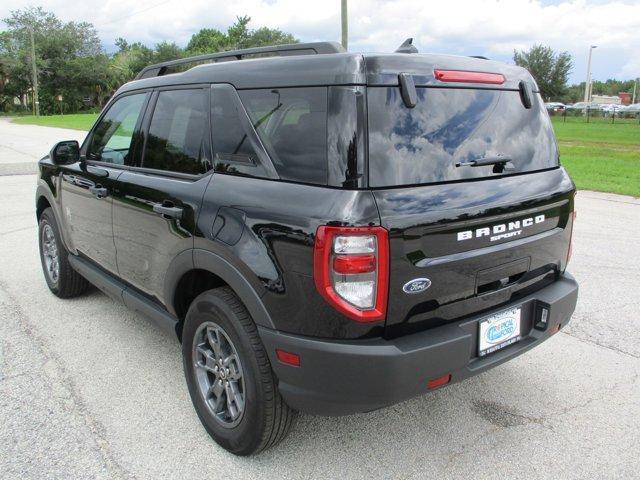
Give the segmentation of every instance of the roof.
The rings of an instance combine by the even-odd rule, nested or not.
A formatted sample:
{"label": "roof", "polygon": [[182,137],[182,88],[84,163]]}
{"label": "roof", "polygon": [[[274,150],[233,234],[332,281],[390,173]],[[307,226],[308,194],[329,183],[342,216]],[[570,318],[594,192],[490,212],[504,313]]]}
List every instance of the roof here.
{"label": "roof", "polygon": [[[485,85],[479,88],[488,88],[517,89],[521,80],[534,81],[529,73],[523,68],[499,62],[479,58],[434,54],[409,54],[401,53],[379,54],[343,53],[328,53],[322,54],[254,58],[198,65],[186,71],[137,80],[125,84],[120,91],[128,91],[137,89],[173,85],[215,83],[228,83],[239,89],[337,85],[398,85],[398,73],[407,73],[413,76],[416,86],[444,85],[434,77],[434,68],[483,72],[501,73],[508,79],[500,87]],[[469,87],[469,84],[446,83],[446,86]]]}

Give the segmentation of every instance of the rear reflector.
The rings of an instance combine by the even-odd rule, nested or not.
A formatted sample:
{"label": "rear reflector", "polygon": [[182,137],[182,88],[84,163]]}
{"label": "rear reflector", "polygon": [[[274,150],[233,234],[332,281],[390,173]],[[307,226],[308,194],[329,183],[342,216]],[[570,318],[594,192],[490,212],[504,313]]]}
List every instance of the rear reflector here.
{"label": "rear reflector", "polygon": [[276,354],[279,361],[285,364],[298,367],[300,364],[300,356],[297,354],[278,349],[276,349]]}
{"label": "rear reflector", "polygon": [[506,79],[502,74],[481,72],[450,70],[439,70],[434,70],[434,75],[437,80],[444,82],[471,83],[479,83],[500,85],[504,83]]}
{"label": "rear reflector", "polygon": [[449,383],[451,379],[451,376],[452,375],[449,374],[429,380],[427,384],[427,387],[429,390],[434,389],[440,387]]}

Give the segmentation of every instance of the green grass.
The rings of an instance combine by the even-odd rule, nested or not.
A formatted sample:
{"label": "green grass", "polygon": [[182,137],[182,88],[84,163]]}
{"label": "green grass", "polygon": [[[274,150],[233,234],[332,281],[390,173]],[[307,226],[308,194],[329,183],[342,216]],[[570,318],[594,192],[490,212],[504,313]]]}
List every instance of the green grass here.
{"label": "green grass", "polygon": [[553,123],[560,148],[561,162],[570,173],[578,188],[606,192],[623,194],[640,197],[640,125],[636,123],[615,124],[605,123],[586,123],[582,121],[574,121],[563,123],[561,118],[553,118]]}
{"label": "green grass", "polygon": [[98,115],[97,113],[92,113],[88,114],[70,114],[62,115],[42,116],[38,117],[32,116],[23,116],[12,118],[12,123],[46,126],[82,130],[89,130],[95,121]]}

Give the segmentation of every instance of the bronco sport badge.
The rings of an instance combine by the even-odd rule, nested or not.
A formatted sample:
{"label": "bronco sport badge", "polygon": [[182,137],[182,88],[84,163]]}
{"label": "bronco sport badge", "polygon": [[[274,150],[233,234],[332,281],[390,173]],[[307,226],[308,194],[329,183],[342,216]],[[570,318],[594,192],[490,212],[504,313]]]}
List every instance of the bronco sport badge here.
{"label": "bronco sport badge", "polygon": [[474,238],[480,238],[486,236],[490,237],[490,241],[494,241],[512,237],[519,236],[524,228],[527,228],[545,221],[545,215],[541,214],[534,217],[526,218],[521,220],[511,221],[507,223],[495,225],[491,227],[484,227],[473,230],[462,231],[457,233],[457,240],[459,241],[468,240]]}

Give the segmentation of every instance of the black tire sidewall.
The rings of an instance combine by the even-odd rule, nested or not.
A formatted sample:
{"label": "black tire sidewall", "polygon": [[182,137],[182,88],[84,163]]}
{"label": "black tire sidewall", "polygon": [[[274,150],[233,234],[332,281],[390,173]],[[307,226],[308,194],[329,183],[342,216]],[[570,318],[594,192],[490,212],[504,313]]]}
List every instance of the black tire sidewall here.
{"label": "black tire sidewall", "polygon": [[[202,294],[194,300],[186,316],[182,339],[183,363],[186,381],[196,411],[203,425],[210,435],[224,448],[238,455],[247,455],[259,448],[265,428],[265,419],[264,408],[266,401],[263,385],[264,379],[260,372],[254,349],[256,346],[251,344],[248,334],[236,314],[223,298],[214,291],[209,291]],[[231,428],[225,428],[211,415],[199,391],[193,367],[193,338],[199,326],[208,321],[214,322],[222,328],[234,344],[242,365],[245,389],[245,411],[239,424]]]}

